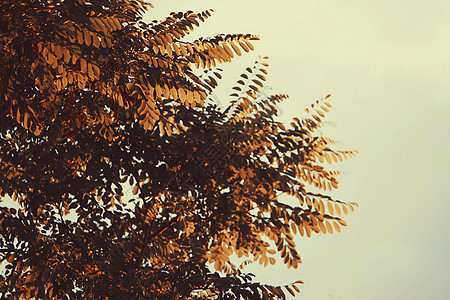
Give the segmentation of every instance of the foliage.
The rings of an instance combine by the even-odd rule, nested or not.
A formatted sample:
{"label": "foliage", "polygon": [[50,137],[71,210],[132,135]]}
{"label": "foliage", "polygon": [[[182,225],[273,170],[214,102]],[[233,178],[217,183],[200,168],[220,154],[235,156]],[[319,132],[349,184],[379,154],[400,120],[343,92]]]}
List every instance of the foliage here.
{"label": "foliage", "polygon": [[[286,266],[296,268],[301,261],[293,240],[293,234],[307,235],[337,231],[347,223],[339,217],[356,204],[335,200],[321,193],[308,191],[306,184],[325,191],[338,187],[337,171],[328,171],[322,166],[324,161],[331,163],[353,155],[352,151],[337,151],[330,148],[335,142],[316,133],[323,124],[322,119],[331,106],[324,98],[313,104],[308,119],[294,119],[289,129],[276,120],[278,103],[286,99],[286,95],[266,96],[263,92],[267,64],[264,57],[240,76],[228,108],[222,112],[209,98],[221,75],[217,65],[254,48],[250,41],[258,39],[253,35],[223,35],[187,42],[182,38],[211,15],[211,10],[200,13],[173,13],[164,20],[145,24],[140,17],[150,4],[140,0],[90,1],[80,0],[5,0],[0,5],[1,16],[0,23],[0,193],[2,198],[11,197],[21,208],[1,207],[0,258],[5,268],[0,280],[0,295],[16,299],[42,298],[67,299],[181,299],[285,298],[285,291],[294,295],[301,280],[281,288],[257,283],[243,269],[248,260],[237,266],[232,257],[251,259],[264,265],[273,264],[278,253]],[[293,205],[279,198],[283,193],[297,198],[298,204]],[[204,76],[197,76],[193,67],[206,69]]]}

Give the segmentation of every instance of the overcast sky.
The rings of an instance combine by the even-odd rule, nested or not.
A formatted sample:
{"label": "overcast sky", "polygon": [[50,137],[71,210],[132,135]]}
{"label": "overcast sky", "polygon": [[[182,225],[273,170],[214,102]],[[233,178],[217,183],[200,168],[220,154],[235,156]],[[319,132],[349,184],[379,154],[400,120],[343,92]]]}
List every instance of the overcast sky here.
{"label": "overcast sky", "polygon": [[376,1],[360,0],[269,1],[163,0],[153,2],[156,8],[149,11],[146,20],[160,19],[172,12],[191,10],[196,12],[211,8],[216,10],[212,17],[195,30],[196,35],[211,35],[221,33],[256,33],[263,39],[255,44],[255,51],[226,65],[223,83],[217,92],[223,105],[227,103],[226,97],[238,75],[260,54],[270,56],[269,83],[276,91],[290,94],[290,99],[281,106],[283,121],[289,122],[295,116],[303,116],[303,109],[315,100],[331,92],[333,108],[327,119],[336,125],[323,130],[323,134],[342,141],[344,148],[359,149],[360,155],[350,161],[333,167],[349,172],[341,180],[340,190],[333,194],[339,199],[359,203],[360,208],[346,219],[350,225],[339,234],[314,236],[310,238],[299,238],[296,242],[303,260],[298,270],[287,270],[281,264],[269,269],[250,268],[261,280],[276,284],[285,284],[300,279],[304,281],[302,299],[448,299],[450,292],[450,236],[449,199],[450,141],[450,1],[380,0]]}

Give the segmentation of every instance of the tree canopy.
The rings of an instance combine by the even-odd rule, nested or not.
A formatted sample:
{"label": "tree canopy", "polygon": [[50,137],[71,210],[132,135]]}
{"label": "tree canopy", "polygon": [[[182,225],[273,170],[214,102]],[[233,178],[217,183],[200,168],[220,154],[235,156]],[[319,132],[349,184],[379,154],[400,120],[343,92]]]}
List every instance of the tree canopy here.
{"label": "tree canopy", "polygon": [[[301,260],[292,236],[339,231],[347,223],[340,217],[357,205],[334,199],[321,192],[337,188],[339,171],[326,170],[324,162],[332,163],[354,155],[354,151],[332,150],[335,141],[321,135],[318,131],[330,107],[329,96],[317,101],[307,109],[308,117],[295,120],[287,127],[277,120],[277,103],[287,99],[287,94],[266,95],[263,91],[267,72],[267,58],[262,58],[246,69],[237,82],[228,107],[222,111],[212,100],[212,93],[221,77],[221,70],[218,65],[253,49],[252,42],[259,37],[249,34],[219,35],[190,42],[183,38],[211,15],[212,11],[173,13],[162,21],[143,22],[141,16],[151,5],[141,0],[4,0],[0,5],[0,256],[3,268],[0,279],[0,295],[14,299],[178,299],[183,298],[194,299],[275,299],[299,292],[299,281],[280,287],[255,282],[243,267],[252,260],[264,265],[274,264],[278,258],[289,267],[297,268]],[[2,199],[12,198],[17,207],[2,205]],[[296,198],[296,204],[283,200],[282,194]],[[205,69],[201,76],[197,69]]]}

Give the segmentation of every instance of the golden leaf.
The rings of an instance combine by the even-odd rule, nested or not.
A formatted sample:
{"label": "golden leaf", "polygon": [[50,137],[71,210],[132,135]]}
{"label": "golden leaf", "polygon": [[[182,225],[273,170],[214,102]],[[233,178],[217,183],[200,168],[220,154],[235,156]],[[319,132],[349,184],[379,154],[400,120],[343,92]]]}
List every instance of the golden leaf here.
{"label": "golden leaf", "polygon": [[329,223],[331,222],[326,221],[325,225],[326,224],[327,231],[331,234],[333,233],[333,228],[331,224]]}
{"label": "golden leaf", "polygon": [[234,56],[233,52],[232,51],[228,46],[229,45],[223,44],[222,45],[222,46],[229,58],[233,58]]}
{"label": "golden leaf", "polygon": [[87,63],[85,59],[83,58],[81,58],[80,61],[81,72],[83,73],[87,73]]}
{"label": "golden leaf", "polygon": [[311,200],[308,196],[304,197],[306,198],[306,203],[308,207],[312,208],[313,207],[312,204]]}
{"label": "golden leaf", "polygon": [[321,232],[325,234],[327,233],[327,231],[325,225],[324,226],[323,222],[318,222],[318,226],[319,226]]}
{"label": "golden leaf", "polygon": [[88,72],[88,76],[92,79],[94,79],[94,73],[92,68],[92,64],[88,63],[87,66]]}
{"label": "golden leaf", "polygon": [[319,209],[322,215],[323,214],[325,213],[325,209],[323,200],[320,200],[319,205]]}
{"label": "golden leaf", "polygon": [[341,230],[337,222],[333,222],[334,227],[337,232],[341,232]]}
{"label": "golden leaf", "polygon": [[232,42],[230,42],[230,45],[233,49],[235,53],[239,56],[241,56],[242,53],[241,52],[239,48]]}
{"label": "golden leaf", "polygon": [[77,31],[77,40],[80,45],[83,44],[84,40],[83,33],[82,31]]}
{"label": "golden leaf", "polygon": [[297,233],[297,225],[296,224],[292,222],[291,225],[292,232],[295,234]]}
{"label": "golden leaf", "polygon": [[336,202],[335,204],[335,209],[338,216],[342,215],[341,214],[341,211],[339,206]]}
{"label": "golden leaf", "polygon": [[254,46],[248,41],[246,39],[245,42],[249,49],[254,50]]}
{"label": "golden leaf", "polygon": [[331,153],[331,156],[334,162],[337,163],[338,161],[335,154],[333,153]]}
{"label": "golden leaf", "polygon": [[277,262],[276,261],[273,257],[269,257],[270,264],[273,265]]}
{"label": "golden leaf", "polygon": [[165,134],[164,125],[162,121],[160,121],[159,124],[159,130],[161,135],[164,135]]}
{"label": "golden leaf", "polygon": [[345,215],[348,215],[348,211],[346,206],[344,205],[342,205],[342,209]]}
{"label": "golden leaf", "polygon": [[338,187],[338,181],[335,179],[331,181],[331,185],[335,188],[337,189]]}
{"label": "golden leaf", "polygon": [[24,119],[23,121],[24,127],[28,129],[28,119],[29,115],[26,111],[24,114]]}
{"label": "golden leaf", "polygon": [[120,30],[121,28],[122,30],[122,26],[119,20],[115,18],[111,18],[110,21],[112,21],[114,24],[116,29]]}
{"label": "golden leaf", "polygon": [[318,201],[314,198],[313,199],[313,205],[316,211],[320,212],[320,205]]}
{"label": "golden leaf", "polygon": [[303,226],[301,223],[298,225],[298,229],[301,236],[304,236],[304,231]]}
{"label": "golden leaf", "polygon": [[92,38],[94,47],[99,48],[100,46],[100,41],[98,36],[97,35],[93,35]]}
{"label": "golden leaf", "polygon": [[337,219],[338,222],[343,226],[347,226],[347,225],[346,221],[341,219]]}
{"label": "golden leaf", "polygon": [[139,186],[137,185],[136,184],[133,188],[132,192],[135,196],[138,192]]}
{"label": "golden leaf", "polygon": [[166,51],[166,49],[164,45],[162,44],[160,45],[158,45],[159,51],[161,55],[164,55]]}
{"label": "golden leaf", "polygon": [[172,129],[170,125],[171,124],[167,124],[166,122],[165,127],[165,131],[168,137],[169,135],[169,138],[172,134]]}
{"label": "golden leaf", "polygon": [[311,237],[311,229],[308,224],[307,226],[306,224],[305,229],[306,233],[308,237]]}
{"label": "golden leaf", "polygon": [[330,202],[332,201],[328,201],[327,205],[329,213],[331,214],[329,215],[333,215],[334,213],[333,203]]}
{"label": "golden leaf", "polygon": [[193,55],[195,53],[193,48],[191,44],[189,42],[188,44],[187,42],[186,47],[191,55]]}
{"label": "golden leaf", "polygon": [[246,44],[240,41],[238,41],[239,45],[243,48],[245,52],[249,52],[249,49]]}
{"label": "golden leaf", "polygon": [[88,46],[90,46],[92,43],[92,39],[90,33],[85,29],[83,30],[84,36],[84,43]]}

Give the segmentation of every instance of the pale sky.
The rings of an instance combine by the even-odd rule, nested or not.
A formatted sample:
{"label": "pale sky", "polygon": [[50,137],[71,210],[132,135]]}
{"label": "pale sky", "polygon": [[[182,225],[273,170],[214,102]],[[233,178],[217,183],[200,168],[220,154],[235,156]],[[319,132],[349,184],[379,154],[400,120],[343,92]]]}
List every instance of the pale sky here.
{"label": "pale sky", "polygon": [[261,269],[251,265],[249,270],[255,272],[260,280],[275,284],[286,284],[301,278],[304,282],[301,299],[448,299],[450,292],[450,218],[445,215],[450,209],[448,184],[450,165],[450,138],[450,1],[378,0],[322,0],[270,1],[162,0],[153,2],[156,8],[149,11],[146,20],[160,19],[172,12],[192,10],[196,12],[211,8],[216,12],[192,34],[198,36],[225,33],[256,33],[263,39],[255,44],[255,51],[224,66],[224,80],[217,92],[221,102],[226,105],[227,97],[238,75],[260,55],[270,56],[269,85],[277,91],[289,94],[291,98],[281,106],[282,111],[281,120],[289,123],[293,116],[303,116],[303,109],[317,99],[331,93],[334,107],[327,119],[337,126],[324,129],[323,134],[342,141],[344,148],[360,150],[360,154],[350,161],[331,167],[348,172],[341,180],[340,190],[333,194],[341,200],[359,203],[360,208],[346,219],[349,225],[340,234],[316,235],[309,239],[299,237],[296,242],[304,263],[296,270],[287,270],[281,263],[271,268]]}

